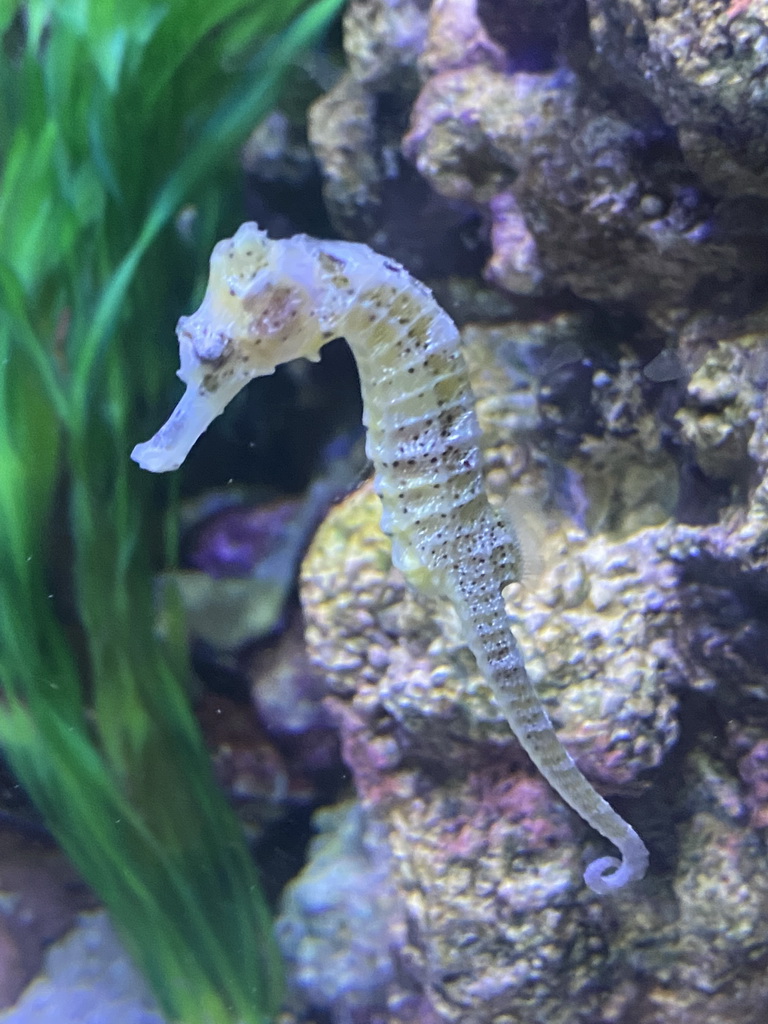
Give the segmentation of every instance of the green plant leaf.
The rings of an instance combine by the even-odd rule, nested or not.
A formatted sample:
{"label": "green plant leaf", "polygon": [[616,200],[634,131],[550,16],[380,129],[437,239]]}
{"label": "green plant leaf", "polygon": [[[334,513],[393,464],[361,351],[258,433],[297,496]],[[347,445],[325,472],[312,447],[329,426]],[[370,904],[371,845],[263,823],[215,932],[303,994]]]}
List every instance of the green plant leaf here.
{"label": "green plant leaf", "polygon": [[0,64],[0,433],[0,746],[61,844],[105,903],[169,1018],[189,1024],[264,1024],[280,1001],[281,973],[268,915],[239,825],[219,794],[189,703],[181,641],[184,631],[179,602],[171,609],[174,672],[156,630],[150,555],[176,533],[163,505],[163,488],[129,463],[130,440],[158,396],[175,352],[167,340],[180,303],[186,302],[196,269],[171,227],[184,204],[199,203],[200,245],[208,249],[240,142],[272,103],[288,66],[341,5],[341,1],[201,0],[28,0],[22,7],[0,1],[0,27],[6,27],[6,58]]}

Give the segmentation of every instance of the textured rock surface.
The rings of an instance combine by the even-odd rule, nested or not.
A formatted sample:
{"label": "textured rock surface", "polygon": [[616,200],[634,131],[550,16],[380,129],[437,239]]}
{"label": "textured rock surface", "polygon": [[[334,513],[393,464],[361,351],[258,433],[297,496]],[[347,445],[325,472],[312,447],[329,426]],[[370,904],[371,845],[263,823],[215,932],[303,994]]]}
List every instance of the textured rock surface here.
{"label": "textured rock surface", "polygon": [[403,919],[397,895],[389,879],[389,857],[380,826],[371,824],[358,804],[350,803],[316,813],[315,823],[319,833],[311,843],[308,864],[284,893],[276,933],[287,964],[294,1002],[331,1013],[336,1020],[367,1020],[386,1009],[388,991],[396,981],[394,951],[402,943]]}
{"label": "textured rock surface", "polygon": [[0,829],[0,1008],[14,1003],[30,980],[41,968],[47,947],[71,928],[79,912],[95,904],[94,897],[41,827],[31,824],[25,825],[20,818],[15,827],[6,821]]}
{"label": "textured rock surface", "polygon": [[415,784],[411,799],[401,801],[388,815],[397,882],[405,894],[411,942],[404,952],[413,972],[419,975],[441,1020],[543,1019],[560,1022],[571,1019],[570,999],[580,999],[585,1020],[597,1012],[601,998],[590,991],[610,963],[604,910],[579,891],[579,860],[569,819],[540,780],[484,768],[429,791]]}
{"label": "textured rock surface", "polygon": [[[516,585],[511,591],[511,625],[521,643],[531,675],[562,729],[561,736],[585,769],[611,786],[632,782],[642,768],[655,766],[675,739],[674,702],[668,696],[669,683],[679,683],[682,673],[673,649],[665,640],[676,617],[672,568],[662,569],[655,558],[656,533],[638,536],[634,549],[597,540],[590,543],[577,530],[548,539],[544,561],[553,567],[537,583],[536,593]],[[402,741],[462,761],[470,741],[515,748],[517,744],[468,655],[448,609],[432,609],[409,591],[389,562],[389,543],[379,529],[380,503],[368,489],[348,500],[319,533],[319,565],[310,557],[305,564],[303,594],[310,650],[326,671],[334,691],[344,698],[354,689],[354,702],[375,699],[404,730]],[[621,697],[621,706],[612,708],[609,684]],[[443,632],[439,632],[433,615],[442,616]]]}
{"label": "textured rock surface", "polygon": [[44,974],[27,989],[15,1007],[0,1015],[3,1024],[164,1024],[165,1019],[160,1015],[143,982],[124,951],[104,911],[80,915],[77,928],[48,951]]}
{"label": "textured rock surface", "polygon": [[[591,0],[586,6],[562,0],[352,0],[345,21],[346,76],[313,110],[310,135],[326,180],[326,199],[339,230],[397,256],[422,276],[473,265],[459,240],[474,246],[475,263],[492,249],[484,271],[488,280],[518,295],[557,297],[565,288],[583,299],[626,306],[666,334],[680,328],[694,308],[725,304],[735,309],[749,309],[755,285],[768,277],[765,219],[768,158],[764,72],[768,54],[765,0],[670,0],[660,6],[647,0]],[[473,209],[480,223],[466,220]]]}
{"label": "textured rock surface", "polygon": [[418,59],[427,41],[429,0],[351,0],[344,16],[344,46],[349,68],[335,86],[311,107],[308,128],[310,141],[323,173],[325,201],[333,224],[342,235],[367,242],[379,251],[395,257],[421,277],[456,272],[477,265],[478,225],[474,210],[465,204],[445,200],[431,189],[401,155],[401,140],[406,128],[409,109],[419,89]]}
{"label": "textured rock surface", "polygon": [[748,336],[719,344],[706,357],[688,382],[685,400],[676,417],[682,428],[682,437],[693,447],[697,463],[707,476],[717,479],[728,479],[741,484],[743,492],[754,475],[756,465],[752,457],[763,439],[758,435],[752,448],[752,436],[763,406],[768,365],[764,336]]}
{"label": "textured rock surface", "polygon": [[[743,647],[761,612],[713,616],[711,602],[735,595],[755,570],[756,541],[764,545],[768,533],[753,517],[737,531],[667,525],[645,529],[617,544],[574,531],[549,543],[555,564],[543,574],[536,595],[510,587],[512,622],[535,680],[565,741],[589,776],[613,793],[635,793],[622,807],[651,844],[658,875],[618,899],[597,901],[581,886],[580,871],[592,837],[527,766],[453,632],[450,618],[411,594],[389,562],[387,541],[377,528],[378,500],[365,488],[336,509],[321,529],[304,565],[303,594],[311,653],[327,674],[347,760],[361,798],[387,826],[394,881],[406,906],[409,938],[399,957],[426,992],[439,1020],[539,1022],[661,1021],[758,1022],[757,1002],[768,997],[761,966],[768,956],[768,943],[760,923],[768,909],[768,882],[759,867],[766,857],[760,817],[765,795],[764,751],[755,743],[755,716],[765,728],[765,711],[748,713],[759,669],[744,679]],[[732,733],[726,759],[708,748],[727,722]],[[687,744],[677,753],[673,745],[681,725]],[[641,771],[656,766],[657,775],[651,788]],[[682,697],[682,722],[678,723],[675,694]],[[713,596],[712,577],[723,584]]]}
{"label": "textured rock surface", "polygon": [[[565,285],[585,299],[629,303],[657,319],[673,317],[703,276],[718,274],[725,280],[740,267],[737,247],[712,235],[712,204],[696,185],[672,147],[664,160],[648,158],[652,130],[633,123],[598,99],[586,96],[579,78],[569,71],[504,73],[479,65],[437,74],[427,82],[413,108],[410,129],[403,142],[404,150],[439,193],[488,208],[492,216],[494,253],[487,272],[495,282],[525,293],[547,286],[550,291]],[[527,280],[520,286],[505,266],[528,268]],[[505,222],[511,207],[519,224],[513,232]]]}
{"label": "textured rock surface", "polygon": [[[405,907],[408,939],[397,952],[396,965],[425,996],[437,1021],[587,1024],[761,1024],[768,945],[761,923],[768,909],[768,883],[763,871],[768,783],[768,618],[768,504],[765,487],[764,335],[758,330],[718,341],[693,372],[668,355],[647,369],[627,355],[598,368],[583,352],[584,322],[568,316],[550,322],[466,326],[464,340],[486,438],[489,488],[503,501],[511,485],[540,504],[539,568],[531,579],[507,590],[510,620],[534,680],[563,739],[586,773],[613,798],[651,845],[653,873],[634,892],[598,902],[581,885],[580,870],[596,841],[528,767],[463,647],[450,611],[413,594],[391,565],[388,542],[378,527],[379,503],[368,486],[335,508],[321,528],[303,564],[302,594],[311,656],[326,677],[347,763],[362,801],[384,823],[391,857],[390,877]],[[694,525],[665,519],[675,502],[675,473],[683,470],[694,458],[701,474],[723,473],[727,506],[718,521]],[[608,478],[607,512],[598,516],[600,477]],[[678,456],[664,451],[663,437],[677,437]],[[575,525],[579,506],[587,510],[585,525]]]}
{"label": "textured rock surface", "polygon": [[681,147],[689,164],[709,186],[721,192],[768,194],[768,90],[765,75],[768,64],[768,4],[763,0],[666,0],[661,4],[640,0],[617,4],[607,0],[588,0],[591,32],[598,52],[617,74],[657,105],[666,123],[677,130]]}
{"label": "textured rock surface", "polygon": [[[763,1024],[768,997],[766,834],[768,820],[768,430],[764,398],[768,384],[768,162],[766,86],[768,7],[763,0],[585,0],[435,0],[430,4],[354,0],[346,31],[348,63],[332,132],[322,130],[333,96],[317,106],[313,144],[322,166],[332,213],[341,232],[392,253],[422,276],[475,273],[474,284],[438,281],[436,289],[460,322],[484,432],[488,489],[500,502],[521,495],[540,532],[534,542],[541,565],[507,594],[513,630],[557,729],[586,773],[615,801],[652,847],[652,874],[630,894],[598,902],[581,886],[580,869],[596,841],[532,773],[464,650],[450,611],[413,595],[392,568],[373,495],[363,490],[332,511],[304,563],[302,592],[311,655],[323,672],[358,796],[386,829],[391,879],[405,908],[407,931],[393,971],[424,993],[424,1020],[492,1024]],[[396,56],[380,34],[407,9],[418,26]],[[510,298],[511,311],[480,313],[478,276]],[[457,258],[459,235],[474,255],[467,263]],[[380,1019],[401,1021],[393,1003]]]}

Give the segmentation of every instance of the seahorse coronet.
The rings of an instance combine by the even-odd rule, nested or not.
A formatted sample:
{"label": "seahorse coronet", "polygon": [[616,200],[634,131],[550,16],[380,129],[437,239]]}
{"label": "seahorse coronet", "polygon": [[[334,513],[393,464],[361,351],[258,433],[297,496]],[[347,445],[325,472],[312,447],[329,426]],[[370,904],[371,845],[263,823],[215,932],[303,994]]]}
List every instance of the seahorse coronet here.
{"label": "seahorse coronet", "polygon": [[501,590],[521,578],[521,549],[507,513],[491,506],[484,487],[475,404],[455,324],[426,288],[401,266],[360,243],[317,240],[305,235],[273,241],[253,223],[247,223],[213,249],[207,290],[199,310],[179,321],[180,376],[187,389],[169,419],[150,440],[135,447],[131,456],[144,468],[158,473],[178,468],[200,436],[246,383],[299,356],[315,360],[324,344],[337,336],[346,338],[358,365],[367,431],[367,452],[375,467],[375,486],[383,505],[382,527],[392,540],[395,557],[412,586],[447,600],[456,610],[466,642],[518,740],[552,787],[582,818],[618,848],[622,858],[600,857],[587,866],[584,882],[602,896],[644,876],[649,855],[640,837],[591,786],[561,744],[528,676],[520,651],[509,626]]}

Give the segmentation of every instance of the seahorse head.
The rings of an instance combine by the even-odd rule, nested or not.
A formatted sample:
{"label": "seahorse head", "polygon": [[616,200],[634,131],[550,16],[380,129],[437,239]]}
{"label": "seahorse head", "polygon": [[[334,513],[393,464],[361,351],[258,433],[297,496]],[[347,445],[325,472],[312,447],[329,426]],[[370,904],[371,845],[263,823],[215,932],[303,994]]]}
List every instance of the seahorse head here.
{"label": "seahorse head", "polygon": [[271,240],[253,222],[242,225],[232,238],[222,240],[213,249],[206,292],[200,307],[192,315],[181,317],[177,327],[181,359],[180,377],[186,382],[199,371],[209,381],[218,376],[245,373],[248,378],[270,372],[279,364],[301,355],[315,356],[319,347],[311,294],[315,267],[308,253],[303,258],[306,266],[301,273],[302,252],[294,246],[289,253],[284,242]]}
{"label": "seahorse head", "polygon": [[198,437],[229,402],[252,378],[272,373],[276,366],[302,355],[315,360],[324,341],[322,323],[313,300],[318,269],[317,258],[310,247],[270,240],[254,223],[244,223],[232,238],[220,241],[213,250],[206,293],[199,308],[192,315],[180,317],[177,327],[180,356],[179,376],[187,390],[167,422],[153,438],[135,448],[131,456],[145,469],[160,471],[177,469]]}

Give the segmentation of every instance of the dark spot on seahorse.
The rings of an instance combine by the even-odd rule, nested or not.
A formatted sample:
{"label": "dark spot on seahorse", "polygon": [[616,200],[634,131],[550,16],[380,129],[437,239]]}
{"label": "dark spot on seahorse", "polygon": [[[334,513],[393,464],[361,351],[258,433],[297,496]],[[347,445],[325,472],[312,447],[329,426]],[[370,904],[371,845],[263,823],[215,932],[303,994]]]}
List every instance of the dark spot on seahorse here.
{"label": "dark spot on seahorse", "polygon": [[206,394],[213,394],[217,391],[222,380],[221,374],[217,373],[209,373],[204,376],[202,382],[202,387]]}

